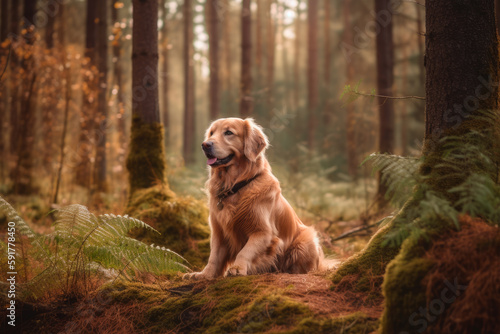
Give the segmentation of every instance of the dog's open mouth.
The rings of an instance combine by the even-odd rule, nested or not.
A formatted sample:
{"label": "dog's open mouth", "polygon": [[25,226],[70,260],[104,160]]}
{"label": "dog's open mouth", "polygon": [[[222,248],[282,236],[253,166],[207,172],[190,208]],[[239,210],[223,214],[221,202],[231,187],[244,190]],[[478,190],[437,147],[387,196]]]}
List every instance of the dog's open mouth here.
{"label": "dog's open mouth", "polygon": [[207,159],[207,164],[213,167],[227,164],[228,163],[233,159],[234,155],[235,154],[231,154],[225,158],[219,159],[214,156],[210,154],[206,154]]}

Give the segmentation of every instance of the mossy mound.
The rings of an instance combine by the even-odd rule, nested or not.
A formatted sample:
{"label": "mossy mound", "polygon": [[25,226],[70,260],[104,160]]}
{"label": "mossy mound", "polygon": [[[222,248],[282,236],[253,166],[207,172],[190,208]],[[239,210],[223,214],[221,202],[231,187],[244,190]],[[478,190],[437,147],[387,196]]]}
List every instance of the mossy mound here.
{"label": "mossy mound", "polygon": [[473,220],[468,217],[461,217],[461,231],[448,230],[435,233],[430,240],[434,242],[409,238],[403,244],[400,254],[388,265],[383,287],[383,291],[386,298],[386,305],[381,324],[381,332],[386,333],[469,333],[500,333],[497,313],[500,308],[500,271],[500,230],[479,220]]}
{"label": "mossy mound", "polygon": [[200,282],[186,285],[182,282],[168,283],[169,288],[133,283],[121,283],[105,288],[105,294],[112,299],[113,308],[118,304],[130,305],[139,303],[142,307],[142,312],[133,315],[134,331],[150,333],[161,333],[171,331],[177,333],[309,333],[331,333],[335,332],[354,333],[370,333],[378,327],[378,319],[359,312],[344,316],[321,314],[315,314],[304,301],[296,298],[297,290],[292,286],[284,287],[273,285],[282,277],[274,274],[275,280],[263,280],[261,276],[253,276],[226,278],[208,282]]}
{"label": "mossy mound", "polygon": [[161,235],[143,230],[132,232],[133,236],[144,242],[164,246],[182,255],[194,269],[199,270],[206,264],[210,251],[209,239],[210,231],[208,224],[208,209],[204,203],[191,197],[181,197],[177,196],[165,186],[159,185],[154,187],[141,190],[136,190],[130,198],[126,213],[149,224],[159,231]]}
{"label": "mossy mound", "polygon": [[[376,232],[362,251],[355,254],[342,263],[340,267],[330,276],[334,284],[340,284],[344,279],[354,275],[358,277],[355,284],[351,287],[358,291],[368,291],[374,288],[379,289],[382,282],[382,277],[385,272],[385,267],[400,251],[399,247],[383,246],[382,244],[385,239],[386,234],[390,231],[392,224],[391,222]],[[373,285],[375,280],[376,286]]]}

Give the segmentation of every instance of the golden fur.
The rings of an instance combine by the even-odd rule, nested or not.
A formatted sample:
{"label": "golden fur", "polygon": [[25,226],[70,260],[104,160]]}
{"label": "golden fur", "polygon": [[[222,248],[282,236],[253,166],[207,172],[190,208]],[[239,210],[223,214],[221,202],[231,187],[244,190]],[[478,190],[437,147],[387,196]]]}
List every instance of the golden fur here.
{"label": "golden fur", "polygon": [[[186,278],[213,278],[225,275],[244,275],[275,271],[291,273],[306,273],[311,270],[318,269],[323,259],[323,253],[319,244],[314,228],[305,226],[300,220],[290,205],[282,195],[278,179],[271,173],[271,168],[264,154],[268,144],[268,140],[261,128],[251,119],[225,118],[213,122],[206,133],[204,145],[209,142],[211,151],[207,156],[222,159],[234,154],[233,159],[226,164],[210,167],[208,180],[206,186],[209,198],[209,221],[211,229],[211,251],[208,263],[202,272],[186,274]],[[250,179],[257,175],[259,176],[235,193],[222,200],[223,208],[218,207],[218,194],[233,187],[238,182]]]}

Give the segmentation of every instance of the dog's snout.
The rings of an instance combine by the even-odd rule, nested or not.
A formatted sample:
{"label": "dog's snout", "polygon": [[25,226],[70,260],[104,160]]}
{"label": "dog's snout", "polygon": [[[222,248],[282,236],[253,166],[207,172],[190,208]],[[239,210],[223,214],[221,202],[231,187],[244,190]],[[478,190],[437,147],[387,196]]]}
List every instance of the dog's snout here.
{"label": "dog's snout", "polygon": [[213,146],[213,142],[209,141],[206,141],[202,143],[202,149],[206,151],[211,149]]}

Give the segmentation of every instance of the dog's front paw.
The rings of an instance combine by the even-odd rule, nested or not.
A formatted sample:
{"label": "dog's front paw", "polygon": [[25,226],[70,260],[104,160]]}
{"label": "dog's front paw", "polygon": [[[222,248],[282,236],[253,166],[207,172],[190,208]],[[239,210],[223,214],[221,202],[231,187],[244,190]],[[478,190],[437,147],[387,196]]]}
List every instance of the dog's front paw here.
{"label": "dog's front paw", "polygon": [[247,271],[246,267],[242,266],[234,265],[230,267],[227,272],[227,276],[245,276],[247,275]]}
{"label": "dog's front paw", "polygon": [[213,278],[203,272],[194,272],[192,273],[187,273],[183,275],[183,279],[187,280],[190,279],[197,280],[208,279]]}

